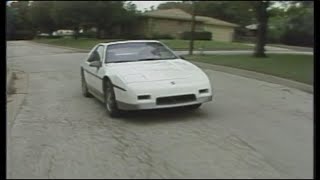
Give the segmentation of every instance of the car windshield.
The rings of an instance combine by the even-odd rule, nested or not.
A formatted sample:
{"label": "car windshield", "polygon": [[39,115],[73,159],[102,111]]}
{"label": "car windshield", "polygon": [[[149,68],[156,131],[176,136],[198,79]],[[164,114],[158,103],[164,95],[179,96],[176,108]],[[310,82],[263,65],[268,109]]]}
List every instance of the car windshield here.
{"label": "car windshield", "polygon": [[106,62],[109,63],[116,63],[127,62],[142,61],[163,60],[177,59],[177,56],[173,54],[170,50],[160,43],[156,42],[131,42],[129,43],[122,43],[110,45],[108,45],[106,53]]}

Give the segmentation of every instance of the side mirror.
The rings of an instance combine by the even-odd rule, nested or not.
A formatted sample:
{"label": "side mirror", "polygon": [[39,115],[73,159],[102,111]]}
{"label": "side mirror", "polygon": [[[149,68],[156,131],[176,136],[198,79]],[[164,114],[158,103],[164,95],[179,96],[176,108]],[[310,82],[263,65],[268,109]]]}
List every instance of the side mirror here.
{"label": "side mirror", "polygon": [[90,62],[96,61],[100,61],[100,57],[98,53],[96,51],[94,52],[90,55],[90,56],[88,60]]}
{"label": "side mirror", "polygon": [[92,56],[90,56],[87,61],[89,62],[93,62],[94,61],[94,57]]}
{"label": "side mirror", "polygon": [[98,68],[102,66],[102,65],[101,61],[92,61],[94,62],[90,62],[89,66],[92,67],[97,67]]}

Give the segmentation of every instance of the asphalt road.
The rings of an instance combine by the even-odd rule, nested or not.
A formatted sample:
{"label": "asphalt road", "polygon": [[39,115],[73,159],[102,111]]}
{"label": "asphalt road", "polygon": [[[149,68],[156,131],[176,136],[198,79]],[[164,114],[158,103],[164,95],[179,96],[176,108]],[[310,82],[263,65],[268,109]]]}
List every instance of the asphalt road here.
{"label": "asphalt road", "polygon": [[20,41],[7,43],[7,65],[17,72],[13,93],[8,98],[8,105],[18,98],[22,99],[15,118],[8,119],[7,160],[8,178],[313,178],[313,95],[297,90],[278,85],[216,71],[205,69],[214,87],[215,95],[214,101],[203,105],[198,111],[187,111],[178,109],[155,111],[142,111],[129,113],[118,119],[109,118],[106,113],[103,104],[93,98],[86,98],[81,95],[80,74],[80,62],[87,54]]}

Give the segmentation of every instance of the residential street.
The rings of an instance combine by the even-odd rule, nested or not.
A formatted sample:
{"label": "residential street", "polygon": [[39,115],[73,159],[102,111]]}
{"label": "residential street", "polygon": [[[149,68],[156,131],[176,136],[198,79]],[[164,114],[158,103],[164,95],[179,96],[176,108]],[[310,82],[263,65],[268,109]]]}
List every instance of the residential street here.
{"label": "residential street", "polygon": [[12,90],[13,94],[8,96],[7,141],[7,162],[8,178],[313,178],[313,95],[296,89],[212,70],[205,69],[212,83],[215,95],[214,101],[205,104],[197,111],[187,111],[179,109],[131,112],[120,118],[113,119],[108,116],[102,103],[94,98],[86,98],[81,95],[80,63],[88,54],[65,49],[50,47],[25,41],[8,41],[7,46],[7,65],[16,75]]}

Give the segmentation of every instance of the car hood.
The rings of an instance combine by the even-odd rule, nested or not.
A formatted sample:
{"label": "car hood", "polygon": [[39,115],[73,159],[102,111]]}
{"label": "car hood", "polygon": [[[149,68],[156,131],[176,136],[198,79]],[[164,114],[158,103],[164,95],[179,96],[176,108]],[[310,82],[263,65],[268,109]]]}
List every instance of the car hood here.
{"label": "car hood", "polygon": [[178,79],[186,79],[199,78],[199,76],[203,76],[204,74],[198,67],[186,61],[179,59],[174,60],[166,60],[148,61],[134,62],[120,63],[108,64],[108,68],[112,69],[113,73],[123,80],[127,83],[145,82],[152,81],[158,81]]}

